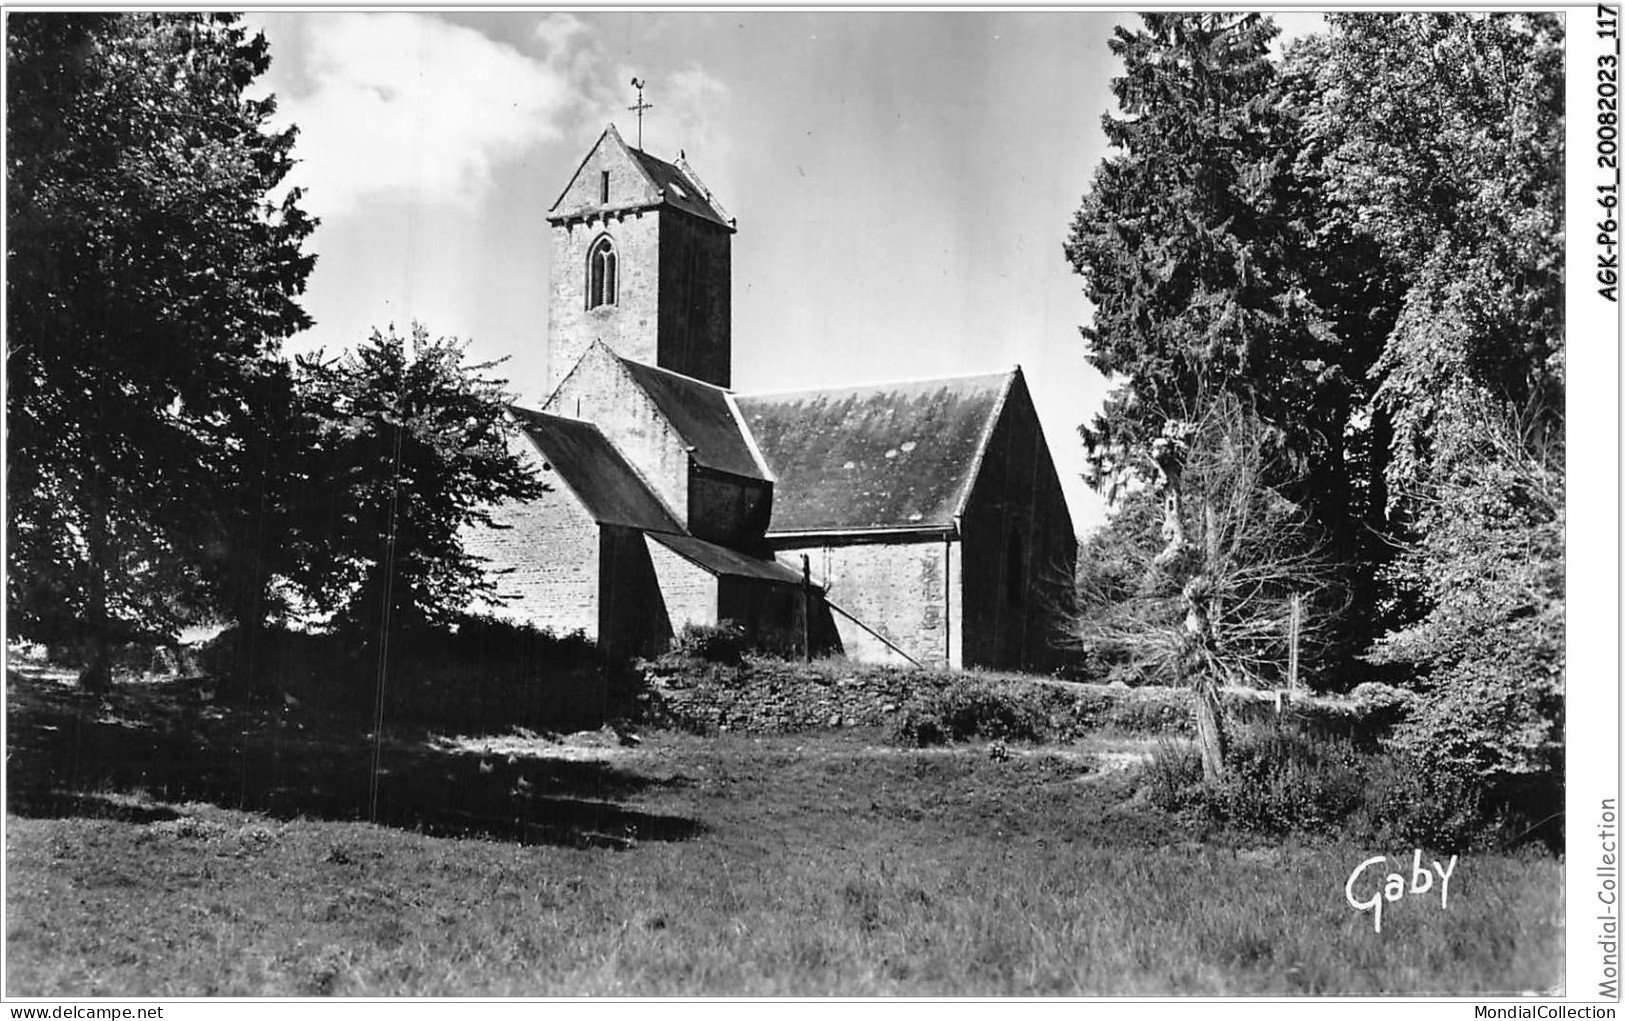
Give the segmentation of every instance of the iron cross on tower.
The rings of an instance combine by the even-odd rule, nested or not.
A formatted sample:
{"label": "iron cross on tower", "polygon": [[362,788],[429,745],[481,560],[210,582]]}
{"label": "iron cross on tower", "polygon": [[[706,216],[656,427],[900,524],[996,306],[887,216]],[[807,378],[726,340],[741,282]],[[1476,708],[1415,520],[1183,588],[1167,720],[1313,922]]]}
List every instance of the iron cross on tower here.
{"label": "iron cross on tower", "polygon": [[652,104],[644,104],[642,93],[647,79],[633,77],[630,84],[638,90],[637,104],[627,108],[631,111],[636,112],[638,120],[638,148],[641,152],[643,147],[641,130],[642,128],[643,112],[648,109],[652,109]]}

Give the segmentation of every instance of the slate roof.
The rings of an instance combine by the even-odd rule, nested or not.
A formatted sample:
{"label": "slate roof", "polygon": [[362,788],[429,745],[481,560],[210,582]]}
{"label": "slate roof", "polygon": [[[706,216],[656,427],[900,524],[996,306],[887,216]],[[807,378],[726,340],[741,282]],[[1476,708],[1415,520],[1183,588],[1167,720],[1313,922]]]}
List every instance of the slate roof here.
{"label": "slate roof", "polygon": [[950,527],[965,505],[987,441],[1017,372],[778,394],[734,395],[738,407],[776,481],[770,534]]}
{"label": "slate roof", "polygon": [[692,456],[697,463],[705,467],[749,478],[766,480],[772,478],[753,452],[728,391],[696,379],[620,357],[621,363],[641,388],[651,396],[659,410],[693,449]]}
{"label": "slate roof", "polygon": [[[627,144],[612,122],[584,156],[562,192],[549,209],[548,221],[555,224],[611,212],[648,208],[661,205],[669,206],[722,226],[732,234],[737,227],[682,156],[675,165]],[[561,206],[570,195],[588,162],[607,143],[613,145],[626,156],[647,181],[649,193],[606,206],[596,202],[561,212]]]}
{"label": "slate roof", "polygon": [[677,166],[636,148],[627,145],[628,152],[635,158],[663,196],[666,204],[733,230],[733,225],[713,203],[704,187]]}
{"label": "slate roof", "polygon": [[658,532],[683,532],[683,528],[604,434],[593,424],[517,407],[511,409],[525,434],[533,441],[549,466],[583,504],[591,516],[601,524],[628,526]]}
{"label": "slate roof", "polygon": [[734,550],[690,536],[649,533],[651,538],[713,574],[727,576],[742,577],[797,584],[802,580],[800,573],[776,561],[752,557]]}

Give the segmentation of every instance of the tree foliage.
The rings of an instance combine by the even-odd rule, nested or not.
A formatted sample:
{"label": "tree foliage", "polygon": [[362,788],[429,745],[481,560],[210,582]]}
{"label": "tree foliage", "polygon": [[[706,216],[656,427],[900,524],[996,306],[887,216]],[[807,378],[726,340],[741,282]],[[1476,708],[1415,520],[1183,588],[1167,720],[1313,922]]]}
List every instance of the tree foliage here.
{"label": "tree foliage", "polygon": [[[1096,307],[1093,324],[1084,330],[1090,362],[1117,383],[1100,414],[1081,430],[1089,455],[1089,480],[1110,497],[1158,479],[1152,448],[1167,421],[1200,421],[1214,400],[1232,394],[1255,415],[1269,450],[1267,484],[1302,509],[1335,548],[1329,551],[1349,593],[1368,593],[1386,550],[1367,525],[1383,526],[1371,503],[1383,502],[1381,422],[1370,415],[1368,372],[1380,352],[1390,284],[1374,245],[1344,246],[1323,233],[1317,181],[1301,170],[1303,79],[1285,79],[1268,53],[1276,29],[1266,17],[1205,14],[1147,14],[1140,30],[1119,29],[1111,45],[1125,69],[1112,85],[1122,113],[1104,117],[1106,135],[1117,151],[1102,162],[1072,223],[1066,253]],[[1374,634],[1370,617],[1347,616],[1338,640],[1351,651],[1364,646]]]}
{"label": "tree foliage", "polygon": [[466,344],[455,339],[431,339],[423,326],[414,324],[409,338],[375,330],[367,342],[332,360],[319,355],[299,360],[300,378],[307,403],[309,444],[300,457],[299,478],[292,487],[290,582],[312,609],[331,618],[335,627],[367,634],[382,626],[405,628],[444,620],[478,594],[495,592],[494,583],[462,545],[460,533],[470,522],[491,526],[489,508],[502,501],[533,499],[545,491],[544,484],[508,446],[514,427],[506,416],[511,399],[504,381],[488,375],[496,363],[465,363]]}
{"label": "tree foliage", "polygon": [[247,437],[280,391],[285,367],[275,356],[277,341],[310,324],[296,301],[314,261],[301,247],[315,224],[300,210],[298,189],[273,197],[290,167],[294,132],[267,129],[275,101],[244,96],[269,63],[267,43],[224,15],[166,14],[13,14],[7,18],[8,154],[8,598],[16,633],[43,641],[87,640],[93,648],[86,683],[106,680],[108,642],[117,637],[169,634],[205,594],[226,508],[213,481],[236,473]]}
{"label": "tree foliage", "polygon": [[1561,17],[1554,14],[1356,14],[1331,15],[1329,31],[1300,49],[1293,58],[1315,100],[1304,111],[1302,171],[1323,183],[1327,203],[1323,229],[1374,242],[1404,280],[1403,300],[1371,376],[1378,384],[1375,403],[1394,420],[1394,439],[1389,481],[1398,497],[1426,481],[1430,451],[1454,430],[1477,428],[1459,409],[1479,406],[1460,392],[1477,390],[1531,412],[1530,426],[1548,430],[1560,415],[1563,380],[1563,46]]}
{"label": "tree foliage", "polygon": [[1564,480],[1562,447],[1538,425],[1484,396],[1450,396],[1438,404],[1440,415],[1470,418],[1480,424],[1476,433],[1452,431],[1434,453],[1427,495],[1418,498],[1422,536],[1395,565],[1403,581],[1417,580],[1429,610],[1419,621],[1384,636],[1372,652],[1376,662],[1408,666],[1419,675],[1422,697],[1417,713],[1399,733],[1399,744],[1432,770],[1465,775],[1490,786],[1524,774],[1561,772],[1564,648]]}
{"label": "tree foliage", "polygon": [[1305,115],[1306,159],[1326,182],[1332,228],[1375,242],[1406,285],[1398,314],[1373,371],[1375,409],[1391,418],[1394,429],[1387,483],[1407,549],[1386,574],[1396,605],[1416,607],[1373,647],[1372,661],[1408,669],[1425,694],[1400,740],[1424,765],[1492,786],[1513,776],[1561,771],[1563,540],[1563,47],[1561,19],[1554,14],[1333,15],[1328,33],[1297,53],[1318,98]]}
{"label": "tree foliage", "polygon": [[1203,14],[1146,14],[1141,31],[1118,28],[1110,49],[1123,60],[1124,72],[1111,86],[1124,115],[1104,117],[1105,133],[1118,153],[1102,162],[1074,220],[1065,250],[1096,308],[1093,325],[1084,330],[1092,365],[1119,383],[1102,414],[1083,430],[1095,484],[1100,487],[1155,477],[1146,452],[1164,420],[1200,418],[1200,400],[1223,393],[1238,394],[1256,409],[1274,444],[1309,478],[1331,471],[1340,454],[1349,384],[1337,336],[1310,295],[1300,267],[1309,238],[1296,218],[1297,184],[1292,177],[1294,121],[1278,98],[1277,73],[1267,54],[1275,26],[1258,15]]}
{"label": "tree foliage", "polygon": [[[1110,491],[1129,478],[1176,493],[1199,423],[1233,397],[1257,417],[1270,467],[1244,483],[1303,512],[1282,534],[1329,535],[1335,573],[1323,590],[1352,599],[1351,627],[1323,652],[1332,666],[1367,662],[1402,671],[1424,695],[1401,740],[1422,759],[1451,762],[1477,776],[1516,776],[1555,768],[1560,731],[1562,566],[1562,20],[1549,14],[1359,14],[1329,15],[1327,31],[1296,43],[1278,68],[1268,57],[1269,22],[1245,15],[1147,15],[1140,30],[1119,29],[1111,47],[1125,67],[1113,86],[1122,114],[1104,119],[1115,153],[1101,164],[1073,224],[1067,252],[1098,311],[1086,336],[1093,364],[1119,384],[1084,434],[1096,486]],[[1114,534],[1108,546],[1122,563],[1084,575],[1115,595],[1083,617],[1083,633],[1181,653],[1191,677],[1193,644],[1172,629],[1181,601],[1149,598],[1160,561],[1181,562],[1148,538]],[[1125,564],[1154,550],[1141,590],[1127,595]],[[1263,566],[1277,551],[1265,545],[1237,553]],[[1184,587],[1209,570],[1191,560]]]}

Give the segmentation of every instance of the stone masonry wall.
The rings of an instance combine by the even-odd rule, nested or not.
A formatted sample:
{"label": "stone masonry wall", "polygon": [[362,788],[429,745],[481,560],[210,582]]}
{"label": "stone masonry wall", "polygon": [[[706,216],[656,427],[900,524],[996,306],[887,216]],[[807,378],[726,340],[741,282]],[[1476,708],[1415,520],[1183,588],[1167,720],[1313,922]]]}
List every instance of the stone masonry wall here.
{"label": "stone masonry wall", "polygon": [[500,594],[517,597],[510,600],[481,601],[472,608],[509,621],[527,623],[562,636],[578,631],[595,640],[598,635],[598,574],[599,528],[588,513],[556,476],[540,470],[540,458],[526,440],[516,440],[513,449],[534,466],[554,489],[531,502],[504,504],[491,514],[495,522],[508,528],[469,527],[463,531],[463,544],[470,553],[486,558]]}
{"label": "stone masonry wall", "polygon": [[647,392],[640,388],[614,357],[601,348],[589,353],[551,397],[545,411],[594,423],[632,464],[678,520],[683,522],[689,505],[688,491],[690,472],[686,441],[668,424]]}
{"label": "stone masonry wall", "polygon": [[[968,706],[994,695],[997,700],[1026,707],[1044,740],[1068,741],[1096,732],[1193,736],[1191,692],[1182,688],[1065,682],[1028,676],[894,667],[832,660],[803,663],[751,658],[737,668],[669,656],[642,664],[645,711],[654,724],[700,732],[785,733],[844,727],[885,727],[896,731],[911,714],[941,714],[945,706]],[[1272,692],[1228,688],[1221,694],[1231,721],[1261,723],[1283,717],[1327,737],[1370,745],[1402,718],[1405,702],[1386,691],[1355,692],[1350,696],[1303,696],[1282,705],[1279,718]]]}
{"label": "stone masonry wall", "polygon": [[[622,356],[647,364],[657,364],[660,272],[660,214],[651,209],[624,212],[590,222],[553,226],[553,260],[551,270],[548,338],[549,390],[556,387],[594,340],[601,340]],[[616,246],[618,287],[616,304],[587,309],[587,252],[600,235],[608,235]]]}
{"label": "stone masonry wall", "polygon": [[760,542],[768,526],[771,512],[772,483],[717,473],[696,472],[688,480],[687,526],[695,536],[725,545],[748,546]]}
{"label": "stone masonry wall", "polygon": [[616,667],[640,657],[658,655],[668,647],[673,631],[645,535],[639,529],[606,525],[601,528],[600,558],[603,565],[599,580],[600,633],[599,648],[607,664]]}
{"label": "stone masonry wall", "polygon": [[645,536],[645,542],[658,579],[672,633],[676,633],[686,624],[716,625],[717,621],[718,593],[718,578],[652,539]]}
{"label": "stone masonry wall", "polygon": [[[925,666],[959,666],[960,586],[958,544],[937,539],[914,542],[866,543],[840,546],[786,547],[778,549],[780,561],[794,565],[807,553],[813,577],[826,583],[828,602],[855,617]],[[833,616],[845,656],[865,662],[905,662],[894,651],[838,611]]]}

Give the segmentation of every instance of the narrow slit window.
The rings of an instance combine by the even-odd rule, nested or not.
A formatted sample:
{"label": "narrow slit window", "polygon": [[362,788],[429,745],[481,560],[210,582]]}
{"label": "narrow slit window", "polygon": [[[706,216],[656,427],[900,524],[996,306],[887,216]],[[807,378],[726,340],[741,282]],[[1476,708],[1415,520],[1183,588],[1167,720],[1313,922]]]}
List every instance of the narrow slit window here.
{"label": "narrow slit window", "polygon": [[607,170],[600,172],[600,182],[601,204],[607,205],[610,200],[610,174]]}
{"label": "narrow slit window", "polygon": [[593,244],[588,257],[587,305],[589,309],[617,304],[617,259],[613,243],[608,236],[602,236]]}

